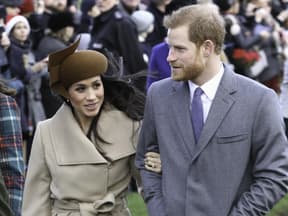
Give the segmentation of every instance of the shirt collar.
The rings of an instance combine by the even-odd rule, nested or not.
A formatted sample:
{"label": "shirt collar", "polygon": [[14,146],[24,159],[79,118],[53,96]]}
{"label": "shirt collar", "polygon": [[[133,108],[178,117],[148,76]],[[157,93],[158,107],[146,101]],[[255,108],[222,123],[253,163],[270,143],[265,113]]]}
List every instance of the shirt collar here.
{"label": "shirt collar", "polygon": [[[216,94],[216,92],[220,83],[222,77],[224,73],[224,67],[222,63],[221,64],[220,71],[211,79],[202,85],[201,88],[207,97],[211,100],[213,100]],[[196,88],[199,87],[199,86],[194,83],[193,82],[189,80],[188,82],[190,91],[191,98],[192,97]]]}

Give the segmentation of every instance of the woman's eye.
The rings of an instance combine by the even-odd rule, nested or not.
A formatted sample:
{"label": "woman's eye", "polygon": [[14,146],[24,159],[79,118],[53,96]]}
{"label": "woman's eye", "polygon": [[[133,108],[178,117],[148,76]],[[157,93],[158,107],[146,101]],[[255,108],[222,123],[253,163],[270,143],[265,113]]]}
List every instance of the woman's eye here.
{"label": "woman's eye", "polygon": [[102,85],[99,83],[95,83],[94,85],[93,83],[93,88],[96,89],[97,89]]}
{"label": "woman's eye", "polygon": [[85,89],[85,87],[77,87],[75,90],[78,92],[83,92]]}

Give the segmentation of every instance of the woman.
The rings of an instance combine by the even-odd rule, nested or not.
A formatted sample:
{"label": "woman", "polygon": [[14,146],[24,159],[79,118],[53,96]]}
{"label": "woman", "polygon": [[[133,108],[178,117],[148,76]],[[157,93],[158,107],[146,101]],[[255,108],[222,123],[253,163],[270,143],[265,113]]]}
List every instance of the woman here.
{"label": "woman", "polygon": [[90,50],[75,51],[79,43],[79,39],[70,46],[49,56],[48,69],[49,67],[51,89],[62,97],[65,101],[53,117],[40,123],[37,127],[33,143],[24,190],[22,216],[80,215],[125,216],[131,215],[127,207],[126,198],[127,190],[132,174],[139,182],[139,177],[134,167],[134,158],[140,122],[143,116],[144,101],[145,96],[127,83],[116,78],[108,78],[104,76],[108,63],[106,57],[99,52]]}

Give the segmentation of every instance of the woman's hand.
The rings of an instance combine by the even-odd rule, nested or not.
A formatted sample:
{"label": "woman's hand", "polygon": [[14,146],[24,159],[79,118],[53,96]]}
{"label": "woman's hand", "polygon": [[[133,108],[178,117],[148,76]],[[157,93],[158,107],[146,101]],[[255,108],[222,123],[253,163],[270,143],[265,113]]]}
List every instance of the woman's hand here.
{"label": "woman's hand", "polygon": [[148,170],[153,172],[160,173],[162,172],[162,168],[161,163],[160,154],[155,152],[148,152],[145,154],[145,158],[144,160],[145,164],[145,168]]}

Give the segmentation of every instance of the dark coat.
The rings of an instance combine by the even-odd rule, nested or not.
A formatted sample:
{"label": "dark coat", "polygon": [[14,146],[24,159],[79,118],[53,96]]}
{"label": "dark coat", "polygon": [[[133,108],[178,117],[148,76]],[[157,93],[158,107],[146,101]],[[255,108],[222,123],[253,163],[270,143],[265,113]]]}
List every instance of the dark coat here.
{"label": "dark coat", "polygon": [[7,57],[8,55],[10,78],[14,80],[14,82],[8,84],[12,87],[17,88],[17,93],[15,98],[20,109],[21,115],[21,125],[23,133],[27,134],[31,132],[29,126],[29,116],[27,98],[27,93],[25,85],[29,83],[32,73],[27,70],[26,66],[28,58],[27,58],[30,51],[31,51],[31,46],[30,48],[31,43],[27,40],[24,44],[22,44],[12,37],[10,37],[11,43],[10,48],[9,46]]}
{"label": "dark coat", "polygon": [[159,43],[163,42],[167,34],[167,31],[163,24],[163,20],[165,15],[166,14],[162,12],[156,7],[155,3],[150,3],[147,9],[147,11],[151,12],[154,16],[155,17],[154,22],[154,31],[149,34],[148,35],[146,39],[147,43],[148,43],[152,46],[153,46]]}
{"label": "dark coat", "polygon": [[131,19],[120,11],[116,5],[110,10],[102,14],[94,19],[94,23],[93,28],[91,32],[91,40],[89,48],[99,51],[105,54],[105,49],[111,52],[117,57],[123,57],[124,67],[124,74],[133,74],[138,72],[147,68],[147,66],[142,56],[137,36],[136,26]]}
{"label": "dark coat", "polygon": [[[49,84],[49,76],[48,71],[42,78],[41,94],[42,96],[42,103],[44,107],[46,117],[49,118],[53,116],[62,104],[62,100],[57,96],[51,92]],[[46,57],[51,53],[63,49],[67,46],[65,43],[58,39],[51,36],[45,36],[40,42],[37,50],[36,51],[36,56],[38,60],[42,59]]]}

